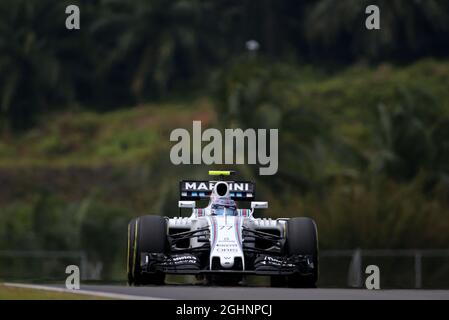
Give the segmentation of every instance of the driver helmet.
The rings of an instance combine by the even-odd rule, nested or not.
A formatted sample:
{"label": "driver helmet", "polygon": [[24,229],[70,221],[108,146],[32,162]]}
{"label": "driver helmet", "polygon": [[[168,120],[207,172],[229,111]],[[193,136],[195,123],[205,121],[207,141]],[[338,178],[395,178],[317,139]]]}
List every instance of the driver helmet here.
{"label": "driver helmet", "polygon": [[233,216],[237,215],[237,207],[235,201],[231,199],[227,198],[227,199],[220,198],[214,200],[211,205],[211,214],[214,215],[225,215],[229,216],[229,215]]}

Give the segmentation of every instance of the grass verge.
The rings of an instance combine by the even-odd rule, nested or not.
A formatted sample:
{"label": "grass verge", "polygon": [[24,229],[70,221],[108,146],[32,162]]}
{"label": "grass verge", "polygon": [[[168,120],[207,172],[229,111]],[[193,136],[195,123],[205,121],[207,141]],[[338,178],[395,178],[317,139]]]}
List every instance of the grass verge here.
{"label": "grass verge", "polygon": [[75,294],[42,290],[37,289],[23,288],[13,287],[1,284],[0,285],[0,300],[103,300],[108,298],[93,296],[94,295]]}

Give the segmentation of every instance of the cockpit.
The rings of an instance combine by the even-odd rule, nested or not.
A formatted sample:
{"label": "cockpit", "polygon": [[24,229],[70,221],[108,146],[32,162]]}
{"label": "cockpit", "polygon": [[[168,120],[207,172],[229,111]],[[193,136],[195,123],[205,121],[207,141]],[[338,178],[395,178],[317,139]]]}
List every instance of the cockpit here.
{"label": "cockpit", "polygon": [[238,214],[236,206],[228,206],[220,204],[212,204],[211,209],[211,215],[220,216],[237,216]]}

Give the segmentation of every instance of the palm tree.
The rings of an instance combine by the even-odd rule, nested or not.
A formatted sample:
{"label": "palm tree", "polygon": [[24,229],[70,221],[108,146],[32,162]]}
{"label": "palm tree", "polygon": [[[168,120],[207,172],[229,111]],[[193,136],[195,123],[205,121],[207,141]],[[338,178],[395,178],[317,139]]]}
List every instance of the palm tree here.
{"label": "palm tree", "polygon": [[59,31],[58,26],[64,26],[64,8],[50,0],[36,1],[17,0],[19,1],[5,0],[0,3],[0,97],[1,111],[9,120],[10,126],[14,129],[24,129],[32,124],[37,113],[49,109],[53,103],[67,101],[74,95],[68,77],[71,73],[63,67],[63,62],[59,56],[61,51],[64,47],[64,37]]}
{"label": "palm tree", "polygon": [[[449,28],[449,7],[447,1],[439,0],[414,1],[394,0],[379,0],[375,1],[363,0],[342,0],[338,1],[328,0],[320,0],[312,7],[305,26],[306,32],[310,41],[315,45],[334,48],[339,50],[343,54],[359,57],[365,55],[369,58],[378,58],[383,54],[394,54],[399,49],[402,58],[416,52],[431,52],[427,46],[435,45],[432,41],[446,41]],[[381,31],[368,31],[365,27],[366,16],[365,11],[366,7],[373,4],[379,6],[381,18]],[[441,36],[445,32],[446,38]],[[331,52],[335,55],[339,53]]]}
{"label": "palm tree", "polygon": [[215,11],[212,3],[197,0],[189,1],[152,1],[138,0],[134,1],[106,0],[101,2],[99,10],[100,15],[92,26],[91,30],[93,37],[98,39],[101,47],[100,53],[103,57],[103,61],[100,66],[100,74],[110,78],[120,65],[122,78],[129,79],[129,86],[123,84],[137,101],[150,97],[155,98],[164,96],[169,88],[176,84],[177,79],[190,79],[201,72],[203,67],[220,55],[220,47],[216,44],[220,39],[217,31],[210,20]]}

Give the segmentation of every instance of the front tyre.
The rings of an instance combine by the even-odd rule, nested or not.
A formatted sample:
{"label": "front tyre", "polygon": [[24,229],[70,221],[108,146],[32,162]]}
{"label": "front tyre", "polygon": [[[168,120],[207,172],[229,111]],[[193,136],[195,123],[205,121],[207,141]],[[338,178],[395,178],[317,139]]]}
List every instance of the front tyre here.
{"label": "front tyre", "polygon": [[312,274],[308,275],[295,274],[287,277],[288,285],[292,287],[298,287],[315,288],[318,278],[318,239],[316,223],[312,219],[303,217],[288,219],[287,226],[287,236],[286,247],[288,255],[306,255],[311,256],[314,266]]}
{"label": "front tyre", "polygon": [[147,215],[131,220],[131,221],[128,227],[128,283],[131,285],[144,285],[149,284],[160,285],[164,284],[165,278],[165,273],[157,272],[153,274],[142,273],[141,264],[141,257],[142,253],[165,253],[168,247],[167,242],[167,222],[164,217]]}

